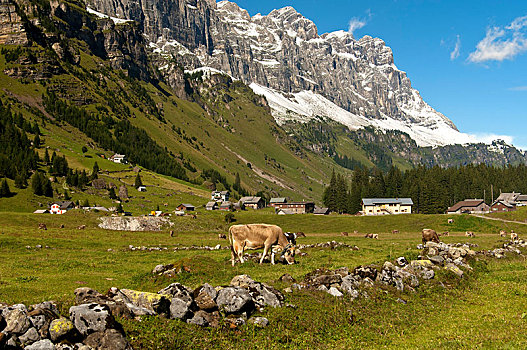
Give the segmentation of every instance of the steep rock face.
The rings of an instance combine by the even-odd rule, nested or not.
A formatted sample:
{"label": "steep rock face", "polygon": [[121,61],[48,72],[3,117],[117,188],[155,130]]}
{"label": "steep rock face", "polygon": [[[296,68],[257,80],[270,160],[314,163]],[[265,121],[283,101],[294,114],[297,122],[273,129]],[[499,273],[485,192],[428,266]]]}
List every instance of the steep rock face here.
{"label": "steep rock face", "polygon": [[0,44],[15,45],[25,45],[29,43],[22,19],[16,10],[15,2],[10,0],[0,0]]}
{"label": "steep rock face", "polygon": [[[318,115],[337,120],[352,129],[370,125],[384,129],[397,129],[408,133],[422,146],[431,146],[474,141],[467,135],[461,134],[450,120],[424,102],[417,90],[413,89],[407,75],[395,66],[392,51],[381,39],[366,36],[357,41],[349,32],[341,31],[319,35],[316,25],[291,7],[274,10],[266,16],[258,15],[251,17],[248,12],[232,2],[222,1],[216,4],[213,0],[165,0],[161,1],[145,0],[88,0],[95,9],[109,15],[138,21],[154,52],[166,58],[160,63],[161,71],[170,72],[175,60],[189,70],[205,66],[220,70],[252,86],[257,93],[264,94],[268,99],[278,122],[289,120],[309,120]],[[295,108],[295,104],[307,105],[307,108]]]}

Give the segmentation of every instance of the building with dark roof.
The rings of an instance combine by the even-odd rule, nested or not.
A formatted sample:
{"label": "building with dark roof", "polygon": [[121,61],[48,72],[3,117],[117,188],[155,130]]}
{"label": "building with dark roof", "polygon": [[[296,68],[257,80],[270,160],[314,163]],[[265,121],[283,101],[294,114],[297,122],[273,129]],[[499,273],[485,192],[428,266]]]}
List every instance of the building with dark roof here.
{"label": "building with dark roof", "polygon": [[458,202],[447,210],[447,214],[453,214],[474,213],[485,213],[489,212],[490,208],[484,201],[483,199],[468,199]]}

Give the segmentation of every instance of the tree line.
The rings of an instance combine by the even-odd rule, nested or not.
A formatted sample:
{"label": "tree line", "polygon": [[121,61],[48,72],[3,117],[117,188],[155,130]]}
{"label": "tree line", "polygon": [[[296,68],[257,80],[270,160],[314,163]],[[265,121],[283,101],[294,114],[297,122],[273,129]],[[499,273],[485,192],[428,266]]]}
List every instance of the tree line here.
{"label": "tree line", "polygon": [[502,192],[514,192],[527,193],[527,165],[500,167],[489,165],[481,164],[479,165],[468,165],[449,168],[420,166],[404,172],[393,165],[386,173],[377,168],[370,169],[362,168],[357,168],[352,172],[351,181],[346,178],[341,174],[336,174],[334,170],[330,182],[323,194],[323,202],[331,211],[354,214],[362,209],[361,198],[395,198],[408,197],[412,199],[414,203],[413,212],[426,214],[443,213],[451,206],[459,201],[470,198],[484,199],[488,205]]}

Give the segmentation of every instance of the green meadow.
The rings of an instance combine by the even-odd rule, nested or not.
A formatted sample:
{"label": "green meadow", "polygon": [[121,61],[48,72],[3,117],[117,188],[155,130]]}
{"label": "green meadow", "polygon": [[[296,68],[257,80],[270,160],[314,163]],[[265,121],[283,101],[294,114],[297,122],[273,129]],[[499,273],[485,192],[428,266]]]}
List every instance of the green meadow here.
{"label": "green meadow", "polygon": [[[295,215],[279,216],[270,210],[235,212],[236,224],[261,222],[281,225],[284,230],[306,233],[297,243],[302,244],[336,241],[358,246],[360,250],[311,248],[304,249],[305,256],[298,256],[296,265],[260,265],[251,261],[231,267],[229,250],[173,250],[179,246],[227,246],[229,242],[218,238],[218,234],[228,232],[223,212],[208,212],[198,207],[197,217],[171,217],[175,225],[157,232],[128,232],[103,230],[97,227],[102,213],[85,213],[76,209],[60,216],[10,212],[0,212],[0,301],[8,304],[21,303],[31,304],[46,300],[56,300],[65,314],[73,301],[73,290],[86,285],[103,293],[112,286],[155,292],[176,280],[193,289],[206,282],[215,285],[227,285],[235,275],[245,274],[283,290],[287,285],[277,281],[282,274],[289,273],[299,282],[308,273],[318,268],[354,267],[367,264],[382,265],[384,261],[403,256],[414,260],[420,251],[415,248],[421,242],[420,231],[424,228],[432,228],[440,232],[449,231],[450,235],[441,237],[446,243],[467,242],[478,244],[478,250],[495,248],[507,241],[498,234],[500,229],[522,233],[527,228],[519,224],[497,222],[465,215],[453,217],[455,223],[449,224],[447,215],[417,215],[376,217]],[[471,262],[475,270],[461,279],[440,271],[435,279],[422,283],[415,293],[400,293],[390,287],[374,288],[367,299],[335,298],[323,292],[299,291],[286,295],[286,302],[297,306],[263,310],[271,325],[263,330],[245,326],[235,331],[220,329],[204,329],[181,322],[154,317],[138,320],[121,320],[131,342],[136,348],[158,349],[177,348],[226,348],[233,349],[274,348],[316,349],[330,347],[341,349],[359,348],[524,348],[527,344],[524,329],[527,322],[527,263],[523,257],[510,256],[500,261],[484,258]],[[176,278],[154,277],[149,273],[157,264],[183,263],[191,272],[181,273]],[[130,251],[128,245],[169,248],[162,251]],[[363,238],[365,233],[379,233],[379,240]],[[468,230],[475,232],[476,238],[467,238],[464,234]],[[38,230],[39,223],[45,223],[48,230]],[[80,224],[87,225],[84,230],[77,229]],[[171,237],[168,230],[176,233]]]}

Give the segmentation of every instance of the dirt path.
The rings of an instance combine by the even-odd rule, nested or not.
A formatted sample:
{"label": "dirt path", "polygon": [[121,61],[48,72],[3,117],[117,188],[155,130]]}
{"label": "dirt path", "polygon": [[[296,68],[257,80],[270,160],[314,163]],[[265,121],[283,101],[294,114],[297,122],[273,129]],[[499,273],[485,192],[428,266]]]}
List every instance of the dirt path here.
{"label": "dirt path", "polygon": [[507,223],[511,223],[523,225],[527,225],[527,223],[525,222],[515,221],[502,219],[498,218],[494,218],[481,215],[474,214],[470,214],[473,216],[484,219],[488,220],[499,221]]}

